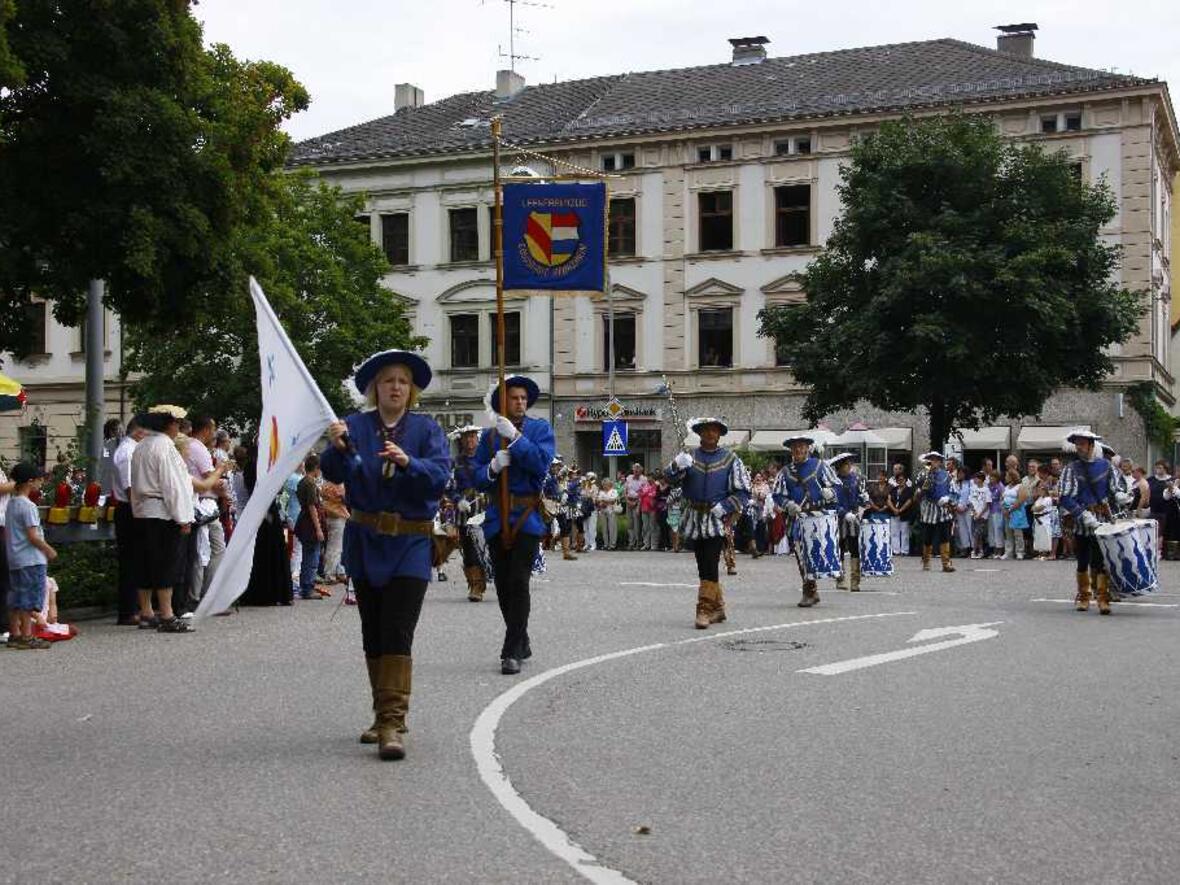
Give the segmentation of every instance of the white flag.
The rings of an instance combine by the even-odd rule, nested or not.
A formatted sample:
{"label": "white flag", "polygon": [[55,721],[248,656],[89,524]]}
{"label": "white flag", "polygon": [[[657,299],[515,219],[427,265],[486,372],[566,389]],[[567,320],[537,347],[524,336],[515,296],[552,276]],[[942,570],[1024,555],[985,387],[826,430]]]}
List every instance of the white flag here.
{"label": "white flag", "polygon": [[257,481],[246,507],[240,516],[215,577],[195,613],[200,618],[226,610],[247,588],[252,570],[255,536],[272,502],[327,427],[336,417],[282,328],[258,283],[251,276],[250,291],[255,305],[261,373],[262,409],[258,437]]}

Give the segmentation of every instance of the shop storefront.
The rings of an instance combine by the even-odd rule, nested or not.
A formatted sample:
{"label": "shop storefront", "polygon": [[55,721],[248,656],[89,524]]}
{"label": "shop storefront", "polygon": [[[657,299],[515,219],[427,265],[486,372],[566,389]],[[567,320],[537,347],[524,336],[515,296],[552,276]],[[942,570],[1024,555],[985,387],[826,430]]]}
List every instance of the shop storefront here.
{"label": "shop storefront", "polygon": [[600,476],[609,472],[609,462],[603,451],[602,422],[606,420],[624,420],[628,428],[628,455],[617,458],[616,471],[628,471],[632,463],[641,463],[646,471],[662,468],[663,411],[660,407],[623,405],[619,409],[608,411],[608,406],[581,404],[574,407],[575,441],[574,459],[581,470],[593,472]]}

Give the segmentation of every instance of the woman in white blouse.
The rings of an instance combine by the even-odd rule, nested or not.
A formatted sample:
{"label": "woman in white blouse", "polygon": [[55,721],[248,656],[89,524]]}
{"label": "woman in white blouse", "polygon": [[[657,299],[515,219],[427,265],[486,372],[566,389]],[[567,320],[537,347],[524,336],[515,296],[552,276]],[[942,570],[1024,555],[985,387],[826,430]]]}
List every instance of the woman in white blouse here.
{"label": "woman in white blouse", "polygon": [[617,550],[617,521],[619,506],[619,494],[612,481],[608,477],[602,479],[598,490],[594,495],[594,500],[602,535],[603,549],[612,550]]}

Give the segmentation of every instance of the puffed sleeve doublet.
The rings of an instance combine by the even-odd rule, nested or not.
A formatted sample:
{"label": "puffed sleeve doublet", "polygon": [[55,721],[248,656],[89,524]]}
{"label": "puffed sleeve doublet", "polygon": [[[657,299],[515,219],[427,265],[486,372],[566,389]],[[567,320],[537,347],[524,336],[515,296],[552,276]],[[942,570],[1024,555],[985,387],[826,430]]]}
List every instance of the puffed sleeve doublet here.
{"label": "puffed sleeve doublet", "polygon": [[[555,452],[555,438],[551,425],[545,420],[526,416],[519,437],[510,444],[511,463],[508,469],[510,494],[514,496],[540,495],[546,477]],[[475,456],[475,480],[477,488],[487,493],[488,504],[483,528],[485,537],[489,539],[501,532],[501,520],[499,494],[499,478],[490,473],[489,467],[493,454],[500,446],[500,436],[488,428],[481,435]],[[516,524],[524,507],[512,507],[510,515],[511,524],[517,533],[543,536],[546,532],[545,525],[535,507],[521,526]]]}

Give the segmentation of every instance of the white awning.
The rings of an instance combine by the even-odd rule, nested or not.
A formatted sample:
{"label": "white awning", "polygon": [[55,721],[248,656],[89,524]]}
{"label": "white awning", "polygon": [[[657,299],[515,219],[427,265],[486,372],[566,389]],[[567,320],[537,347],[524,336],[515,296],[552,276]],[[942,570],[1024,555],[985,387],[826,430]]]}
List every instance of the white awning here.
{"label": "white awning", "polygon": [[874,428],[871,432],[884,440],[884,445],[891,450],[912,451],[913,446],[912,439],[912,429],[908,427],[885,427],[883,428]]}
{"label": "white awning", "polygon": [[964,430],[960,431],[962,438],[962,450],[1010,451],[1011,446],[1011,428],[1007,426],[990,426],[983,427],[978,430]]}
{"label": "white awning", "polygon": [[[750,439],[750,432],[747,430],[730,430],[727,434],[723,435],[720,440],[721,447],[737,447],[742,445]],[[700,445],[700,438],[695,432],[690,432],[685,439],[685,445],[691,447],[695,447]]]}
{"label": "white awning", "polygon": [[767,430],[756,430],[750,439],[749,448],[754,451],[784,451],[783,441],[790,436],[799,435],[809,435],[818,443],[822,445],[829,445],[838,435],[830,431],[821,429],[775,429]]}
{"label": "white awning", "polygon": [[1025,426],[1021,428],[1017,440],[1017,449],[1021,451],[1066,451],[1066,437],[1077,430],[1091,430],[1090,424],[1064,426]]}

